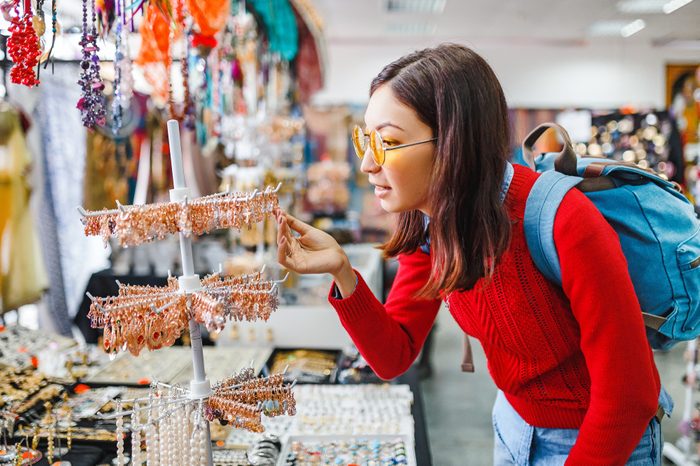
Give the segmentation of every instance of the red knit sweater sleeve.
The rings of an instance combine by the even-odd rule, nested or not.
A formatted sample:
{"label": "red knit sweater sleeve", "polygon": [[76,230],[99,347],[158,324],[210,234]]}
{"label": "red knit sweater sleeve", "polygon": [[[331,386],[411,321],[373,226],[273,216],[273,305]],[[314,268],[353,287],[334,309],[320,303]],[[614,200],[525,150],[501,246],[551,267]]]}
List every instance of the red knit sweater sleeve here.
{"label": "red knit sweater sleeve", "polygon": [[647,341],[639,304],[634,291],[617,235],[595,207],[580,191],[572,190],[564,199],[557,213],[554,225],[554,239],[560,261],[563,289],[571,304],[572,311],[580,326],[582,351],[590,374],[591,386],[590,402],[575,445],[570,452],[566,465],[623,465],[627,461],[657,409],[660,383],[650,347]]}
{"label": "red knit sweater sleeve", "polygon": [[439,300],[418,300],[413,295],[428,281],[431,265],[430,256],[419,251],[414,253],[398,256],[399,268],[386,304],[382,305],[372,293],[358,272],[358,284],[353,293],[344,299],[335,299],[333,295],[334,283],[329,294],[329,301],[337,311],[341,322],[360,352],[378,376],[386,380],[394,378],[407,370],[418,355],[437,314],[440,304]]}

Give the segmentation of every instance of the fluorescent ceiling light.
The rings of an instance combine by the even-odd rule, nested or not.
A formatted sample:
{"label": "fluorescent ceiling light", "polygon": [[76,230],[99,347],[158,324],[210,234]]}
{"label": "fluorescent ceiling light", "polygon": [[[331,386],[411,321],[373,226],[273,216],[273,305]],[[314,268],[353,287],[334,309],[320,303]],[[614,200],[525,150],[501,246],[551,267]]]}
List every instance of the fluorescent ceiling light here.
{"label": "fluorescent ceiling light", "polygon": [[385,11],[393,13],[428,13],[439,14],[443,12],[445,8],[447,0],[385,0]]}
{"label": "fluorescent ceiling light", "polygon": [[667,4],[669,0],[623,0],[617,3],[616,7],[619,12],[629,14],[657,14],[663,12],[663,7]]}
{"label": "fluorescent ceiling light", "polygon": [[693,0],[671,0],[664,4],[662,9],[664,13],[669,14],[690,3]]}
{"label": "fluorescent ceiling light", "polygon": [[646,25],[644,21],[640,19],[637,19],[627,24],[621,28],[620,33],[625,38],[629,37],[639,32],[644,29]]}
{"label": "fluorescent ceiling light", "polygon": [[401,22],[397,23],[388,23],[387,30],[390,34],[402,36],[421,36],[432,35],[437,32],[437,28],[435,24],[424,22],[411,23],[407,22]]}
{"label": "fluorescent ceiling light", "polygon": [[589,26],[589,34],[592,36],[620,36],[622,28],[629,22],[623,21],[598,21]]}

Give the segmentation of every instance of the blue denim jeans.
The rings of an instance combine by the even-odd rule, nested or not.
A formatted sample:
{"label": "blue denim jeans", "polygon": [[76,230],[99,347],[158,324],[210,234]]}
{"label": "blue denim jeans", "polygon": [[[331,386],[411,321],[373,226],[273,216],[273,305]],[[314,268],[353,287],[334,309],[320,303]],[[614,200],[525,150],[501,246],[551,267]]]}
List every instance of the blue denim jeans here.
{"label": "blue denim jeans", "polygon": [[[510,465],[521,466],[558,466],[563,465],[578,436],[578,429],[541,428],[532,426],[525,422],[510,404],[503,393],[499,389],[492,414],[494,433],[494,466]],[[650,422],[640,442],[628,460],[627,465],[640,466],[660,466],[663,439],[659,422],[655,417]],[[673,408],[673,402],[667,392],[662,388],[658,401],[669,415]]]}

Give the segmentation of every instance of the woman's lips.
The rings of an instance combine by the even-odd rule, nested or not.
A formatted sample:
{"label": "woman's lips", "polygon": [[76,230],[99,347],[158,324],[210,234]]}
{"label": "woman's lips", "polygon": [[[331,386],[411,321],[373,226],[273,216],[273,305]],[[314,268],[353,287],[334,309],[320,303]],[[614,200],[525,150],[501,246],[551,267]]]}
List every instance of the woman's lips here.
{"label": "woman's lips", "polygon": [[391,188],[385,186],[381,186],[377,185],[374,190],[375,196],[382,198],[387,196],[391,190]]}

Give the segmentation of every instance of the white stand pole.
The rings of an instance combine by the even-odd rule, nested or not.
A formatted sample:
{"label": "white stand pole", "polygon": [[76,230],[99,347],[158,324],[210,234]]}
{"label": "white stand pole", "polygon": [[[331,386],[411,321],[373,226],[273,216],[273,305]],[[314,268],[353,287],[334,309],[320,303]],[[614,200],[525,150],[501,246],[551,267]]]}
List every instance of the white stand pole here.
{"label": "white stand pole", "polygon": [[[175,120],[168,120],[167,125],[174,185],[174,189],[170,191],[170,197],[173,202],[186,200],[190,197],[190,192],[185,183],[179,128],[179,122]],[[200,325],[194,319],[190,319],[189,325],[191,344],[193,355],[193,366],[194,378],[190,384],[191,397],[196,400],[208,397],[211,393],[210,383],[206,378],[203,355]],[[199,276],[194,273],[191,237],[190,239],[184,233],[179,233],[183,272],[183,276],[179,277],[180,291],[185,294],[202,288]],[[207,461],[209,466],[213,464],[209,423],[206,427],[206,441]]]}

